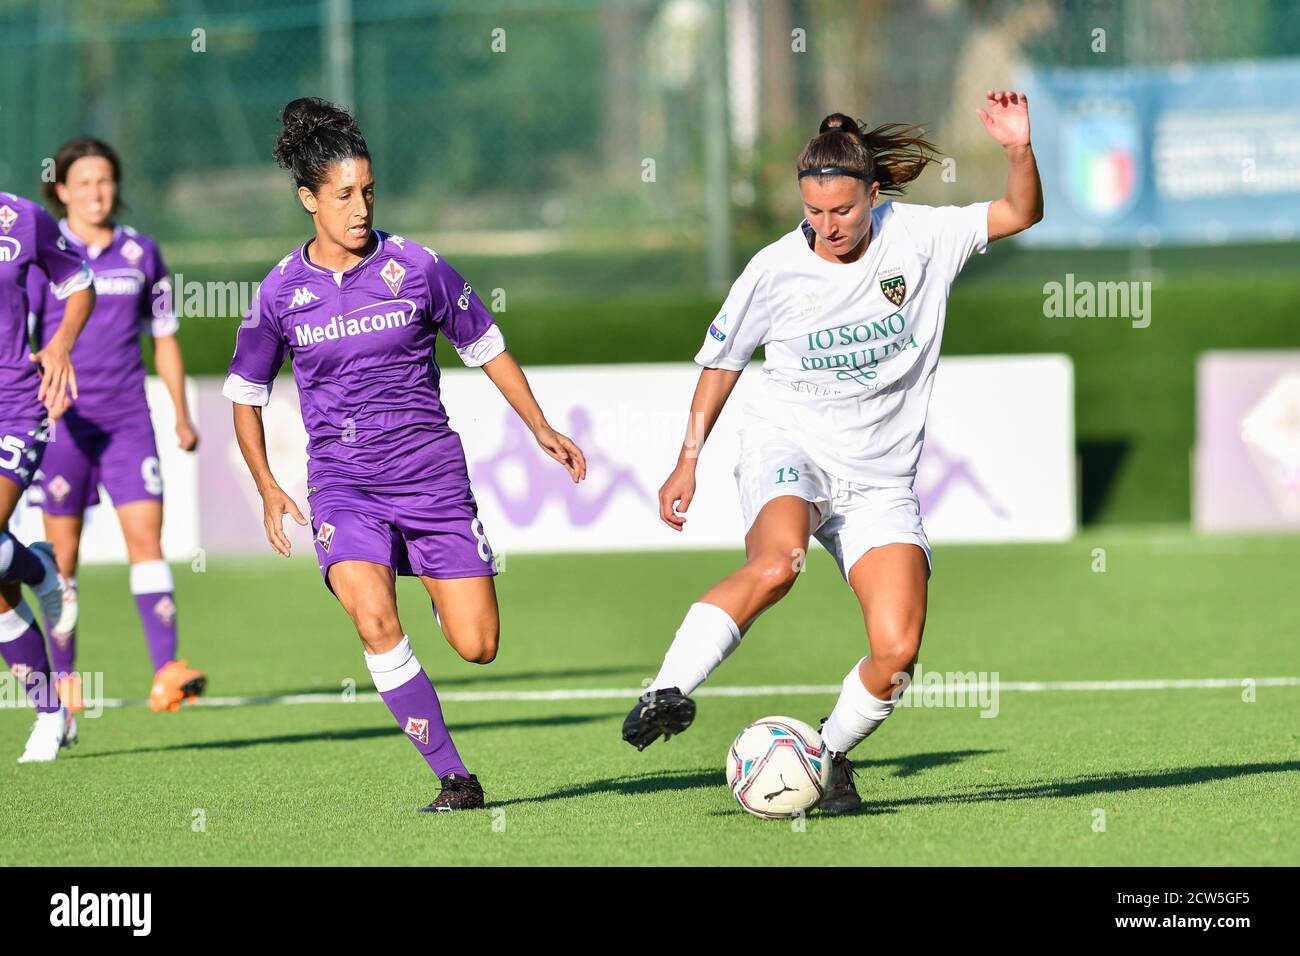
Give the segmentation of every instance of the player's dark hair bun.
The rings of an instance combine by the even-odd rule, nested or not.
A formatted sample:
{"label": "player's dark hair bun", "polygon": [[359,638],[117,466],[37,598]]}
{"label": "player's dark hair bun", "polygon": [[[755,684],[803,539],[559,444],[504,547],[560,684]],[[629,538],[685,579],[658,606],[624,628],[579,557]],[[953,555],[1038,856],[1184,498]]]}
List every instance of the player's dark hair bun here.
{"label": "player's dark hair bun", "polygon": [[818,135],[836,132],[847,132],[860,138],[862,134],[861,126],[857,121],[843,113],[833,113],[824,118],[819,126]]}
{"label": "player's dark hair bun", "polygon": [[[827,167],[836,167],[857,173],[866,178],[868,184],[873,180],[878,183],[882,194],[902,194],[905,186],[919,176],[930,162],[935,161],[937,149],[923,137],[925,131],[913,125],[894,123],[870,129],[846,114],[833,112],[820,121],[818,133],[806,145],[797,161],[798,171]],[[823,182],[835,174],[817,178]]]}
{"label": "player's dark hair bun", "polygon": [[314,192],[325,182],[332,164],[351,158],[369,158],[368,148],[355,120],[348,111],[317,97],[303,97],[290,102],[284,108],[281,115],[283,127],[273,152],[279,166],[291,172],[297,186],[306,186]]}

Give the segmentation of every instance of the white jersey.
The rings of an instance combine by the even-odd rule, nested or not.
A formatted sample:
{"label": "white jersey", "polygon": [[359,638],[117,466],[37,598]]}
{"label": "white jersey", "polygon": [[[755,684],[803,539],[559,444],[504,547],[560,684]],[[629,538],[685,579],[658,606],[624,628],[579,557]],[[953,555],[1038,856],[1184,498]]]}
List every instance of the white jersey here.
{"label": "white jersey", "polygon": [[986,250],[988,202],[962,206],[931,207],[887,201],[872,211],[872,236],[864,255],[853,263],[835,263],[818,256],[810,246],[811,230],[806,221],[756,254],[732,287],[695,360],[704,367],[742,370],[758,346],[765,346],[764,380],[746,411],[746,427],[763,422],[797,435],[810,457],[826,472],[847,480],[886,486],[910,485],[915,475],[940,348],[950,286],[972,254]]}

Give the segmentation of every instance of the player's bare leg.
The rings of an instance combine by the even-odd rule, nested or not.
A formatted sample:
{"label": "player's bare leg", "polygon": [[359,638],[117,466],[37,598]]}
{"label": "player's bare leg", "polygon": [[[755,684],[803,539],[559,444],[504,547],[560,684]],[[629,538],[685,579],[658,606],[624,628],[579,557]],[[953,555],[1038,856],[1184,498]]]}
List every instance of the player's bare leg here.
{"label": "player's bare leg", "polygon": [[328,581],[340,603],[351,619],[364,648],[366,663],[376,687],[398,723],[441,781],[443,791],[423,810],[438,812],[483,807],[483,793],[476,777],[466,769],[447,730],[435,690],[415,656],[398,618],[394,573],[388,566],[352,559],[336,563],[329,567]]}
{"label": "player's bare leg", "polygon": [[796,581],[806,553],[809,538],[812,506],[802,498],[795,496],[782,496],[769,501],[759,512],[745,538],[746,560],[744,565],[708,590],[698,601],[723,609],[736,622],[742,635],[759,615],[787,595]]}
{"label": "player's bare leg", "polygon": [[496,658],[499,641],[499,613],[493,576],[485,576],[450,579],[420,578],[431,598],[439,625],[447,641],[463,659],[472,663],[489,664]]}
{"label": "player's bare leg", "polygon": [[[45,538],[53,548],[58,568],[65,579],[64,606],[78,603],[76,578],[79,561],[79,547],[84,521],[83,515],[52,515],[46,512],[43,520]],[[76,629],[64,632],[54,630],[47,617],[46,623],[49,645],[51,671],[60,697],[71,713],[75,714],[84,710],[80,677],[75,671]]]}
{"label": "player's bare leg", "polygon": [[826,813],[849,812],[861,806],[846,753],[873,732],[890,715],[915,666],[923,632],[927,607],[929,566],[925,554],[919,546],[906,543],[893,543],[869,550],[852,567],[847,578],[862,607],[871,654],[861,659],[843,679],[841,692],[831,716],[823,723],[822,736],[833,754],[831,780],[820,808]]}
{"label": "player's bare leg", "polygon": [[763,506],[746,536],[746,564],[710,588],[688,612],[671,645],[658,675],[625,720],[622,737],[640,751],[660,737],[668,738],[687,729],[693,721],[696,707],[689,696],[736,647],[756,618],[787,595],[797,579],[806,551],[811,528],[812,505],[797,496],[780,496]]}

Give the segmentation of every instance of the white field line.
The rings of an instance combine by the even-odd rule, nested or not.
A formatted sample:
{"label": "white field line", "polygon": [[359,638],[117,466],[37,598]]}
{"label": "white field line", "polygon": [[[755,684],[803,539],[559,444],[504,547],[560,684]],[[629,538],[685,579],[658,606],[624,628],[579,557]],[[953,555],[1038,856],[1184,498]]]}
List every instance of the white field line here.
{"label": "white field line", "polygon": [[[1055,692],[1122,691],[1241,688],[1248,679],[1257,687],[1300,687],[1300,677],[1284,676],[1253,678],[1166,679],[1042,682],[1022,682],[981,680],[940,685],[926,682],[908,692],[937,693],[948,688],[969,694],[979,691],[1051,693]],[[497,702],[501,701],[544,702],[580,700],[630,700],[642,694],[641,688],[602,688],[523,691],[458,691],[438,692],[441,700],[455,702]],[[269,704],[335,704],[349,702],[381,702],[380,694],[373,692],[354,693],[346,701],[341,691],[337,693],[200,698],[197,703],[204,707],[232,707]],[[839,694],[840,684],[828,685],[771,685],[698,688],[693,696],[704,697],[818,696]],[[147,706],[147,699],[104,698],[102,706],[109,709]],[[98,707],[98,703],[89,699],[84,702],[89,707]]]}

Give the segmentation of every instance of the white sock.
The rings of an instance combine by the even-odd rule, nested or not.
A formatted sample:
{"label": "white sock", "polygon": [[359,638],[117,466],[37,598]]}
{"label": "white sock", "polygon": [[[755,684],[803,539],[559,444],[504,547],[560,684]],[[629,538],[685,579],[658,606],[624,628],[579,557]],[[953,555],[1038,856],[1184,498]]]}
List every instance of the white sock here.
{"label": "white sock", "polygon": [[174,583],[170,567],[164,559],[134,563],[130,568],[130,586],[132,594],[173,593]]}
{"label": "white sock", "polygon": [[23,637],[34,624],[35,618],[31,609],[25,600],[20,600],[16,607],[8,611],[0,612],[0,643],[8,643]]}
{"label": "white sock", "polygon": [[665,657],[659,673],[651,685],[651,689],[677,687],[686,695],[692,693],[729,654],[739,646],[741,639],[740,629],[727,612],[713,605],[695,602],[689,609]]}
{"label": "white sock", "polygon": [[421,666],[414,654],[408,637],[404,635],[402,640],[389,651],[376,655],[363,652],[367,667],[370,672],[376,688],[381,693],[399,688],[420,672]]}
{"label": "white sock", "polygon": [[864,656],[843,679],[841,692],[829,718],[825,722],[821,732],[824,741],[834,753],[847,753],[868,736],[892,713],[896,701],[879,699],[869,692],[863,684],[858,672]]}

